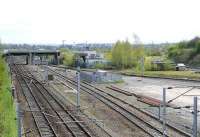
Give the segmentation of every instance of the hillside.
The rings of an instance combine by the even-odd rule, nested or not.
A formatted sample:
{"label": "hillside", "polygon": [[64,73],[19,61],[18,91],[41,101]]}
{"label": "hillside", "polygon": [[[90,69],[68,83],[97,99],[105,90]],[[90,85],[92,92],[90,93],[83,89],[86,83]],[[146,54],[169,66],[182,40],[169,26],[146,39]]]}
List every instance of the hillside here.
{"label": "hillside", "polygon": [[196,66],[194,67],[200,66],[200,39],[199,37],[195,37],[195,38],[189,41],[184,41],[180,42],[177,44],[175,44],[169,47],[167,51],[167,56],[174,61],[174,62],[179,63],[179,62],[187,64],[191,66]]}

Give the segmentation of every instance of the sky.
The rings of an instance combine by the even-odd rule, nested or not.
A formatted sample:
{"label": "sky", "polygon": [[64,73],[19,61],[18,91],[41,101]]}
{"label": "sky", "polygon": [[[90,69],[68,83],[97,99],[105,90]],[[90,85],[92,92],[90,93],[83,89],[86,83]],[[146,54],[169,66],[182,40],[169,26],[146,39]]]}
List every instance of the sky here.
{"label": "sky", "polygon": [[41,44],[61,44],[62,40],[66,40],[65,43],[80,43],[84,42],[93,43],[112,43],[121,40],[129,39],[130,41],[134,41],[134,35],[137,35],[142,43],[149,43],[176,42],[184,40],[188,40],[196,36],[200,36],[200,7],[199,9],[200,1],[198,0],[0,0],[0,38],[3,43],[18,43]]}

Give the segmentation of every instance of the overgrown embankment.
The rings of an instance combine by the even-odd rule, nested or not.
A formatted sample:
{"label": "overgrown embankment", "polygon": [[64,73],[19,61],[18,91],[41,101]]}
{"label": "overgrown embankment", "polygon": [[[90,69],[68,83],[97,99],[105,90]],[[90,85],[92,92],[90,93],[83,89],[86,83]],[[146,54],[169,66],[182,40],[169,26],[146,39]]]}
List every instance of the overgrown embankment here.
{"label": "overgrown embankment", "polygon": [[183,63],[187,64],[191,66],[198,67],[200,66],[200,61],[199,63],[200,57],[200,39],[199,37],[195,37],[195,38],[189,41],[183,41],[171,46],[171,47],[168,48],[167,55],[168,57],[177,63]]}
{"label": "overgrown embankment", "polygon": [[17,136],[17,132],[16,118],[15,106],[13,102],[12,96],[10,91],[11,89],[10,84],[11,86],[11,82],[10,77],[7,70],[8,70],[7,66],[3,58],[1,58],[1,53],[0,56],[0,137],[15,137]]}

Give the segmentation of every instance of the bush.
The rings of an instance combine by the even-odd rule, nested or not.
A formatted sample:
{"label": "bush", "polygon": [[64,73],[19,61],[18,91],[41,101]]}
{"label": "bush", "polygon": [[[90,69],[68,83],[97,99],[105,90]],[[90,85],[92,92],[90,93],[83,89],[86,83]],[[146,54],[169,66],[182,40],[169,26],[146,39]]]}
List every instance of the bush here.
{"label": "bush", "polygon": [[105,67],[105,65],[100,63],[98,63],[94,65],[94,68],[97,69],[104,69]]}
{"label": "bush", "polygon": [[74,55],[70,50],[66,49],[61,49],[61,56],[63,64],[67,66],[73,66],[75,62],[74,57]]}
{"label": "bush", "polygon": [[114,46],[112,49],[112,56],[111,54],[112,59],[112,61],[111,59],[113,65],[117,67],[116,68],[120,69],[124,69],[131,68],[137,65],[139,60],[144,56],[144,50],[143,46],[139,45],[141,46],[135,46],[135,47],[132,45],[127,41],[118,41]]}
{"label": "bush", "polygon": [[[146,57],[145,60],[145,64],[144,64],[146,72],[147,71],[152,71],[157,70],[155,71],[168,70],[175,70],[175,66],[173,62],[169,60],[164,58],[165,57],[158,56],[154,56],[156,57]],[[155,60],[161,60],[163,62],[165,63],[159,64],[155,64],[151,63]]]}
{"label": "bush", "polygon": [[166,59],[163,61],[165,62],[163,71],[164,70],[166,71],[171,70],[175,70],[175,64],[171,61]]}
{"label": "bush", "polygon": [[199,60],[200,62],[200,54],[199,54],[197,55],[193,58],[193,59],[189,61],[189,64],[195,67],[199,66],[200,64]]}
{"label": "bush", "polygon": [[144,64],[145,70],[149,71],[153,69],[152,66],[152,57],[146,57],[145,60]]}

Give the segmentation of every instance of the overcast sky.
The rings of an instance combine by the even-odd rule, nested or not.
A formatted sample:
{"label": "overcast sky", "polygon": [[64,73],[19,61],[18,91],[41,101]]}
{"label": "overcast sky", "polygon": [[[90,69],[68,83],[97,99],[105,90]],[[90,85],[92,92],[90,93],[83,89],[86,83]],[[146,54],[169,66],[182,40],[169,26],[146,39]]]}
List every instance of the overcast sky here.
{"label": "overcast sky", "polygon": [[132,42],[134,33],[138,35],[143,43],[148,43],[153,42],[157,43],[162,42],[172,42],[191,39],[195,36],[200,36],[200,0],[0,0],[0,37],[3,43],[61,43],[63,39],[68,43],[91,42],[114,42],[120,39],[122,40],[127,38]]}

